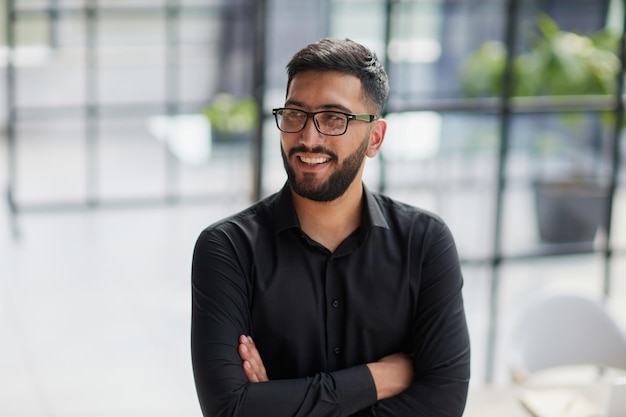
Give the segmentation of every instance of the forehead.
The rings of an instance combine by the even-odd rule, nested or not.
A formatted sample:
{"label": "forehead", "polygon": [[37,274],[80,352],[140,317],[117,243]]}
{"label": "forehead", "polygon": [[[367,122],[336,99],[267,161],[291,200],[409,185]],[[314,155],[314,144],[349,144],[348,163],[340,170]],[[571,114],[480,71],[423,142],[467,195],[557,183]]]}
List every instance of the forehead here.
{"label": "forehead", "polygon": [[357,77],[353,75],[335,71],[305,71],[295,75],[291,81],[287,92],[286,101],[287,104],[297,104],[301,106],[312,108],[331,107],[344,107],[351,110],[357,107],[361,107],[365,105],[361,82]]}

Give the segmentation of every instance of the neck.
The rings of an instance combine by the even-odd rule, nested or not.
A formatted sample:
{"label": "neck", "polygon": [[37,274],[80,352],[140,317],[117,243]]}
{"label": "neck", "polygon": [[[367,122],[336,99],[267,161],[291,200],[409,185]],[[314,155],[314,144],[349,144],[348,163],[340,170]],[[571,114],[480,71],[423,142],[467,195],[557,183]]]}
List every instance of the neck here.
{"label": "neck", "polygon": [[362,207],[363,187],[359,181],[355,181],[343,195],[337,199],[329,202],[318,202],[304,198],[292,192],[294,205],[302,230],[311,238],[331,251],[335,250],[343,240],[359,227],[361,220]]}

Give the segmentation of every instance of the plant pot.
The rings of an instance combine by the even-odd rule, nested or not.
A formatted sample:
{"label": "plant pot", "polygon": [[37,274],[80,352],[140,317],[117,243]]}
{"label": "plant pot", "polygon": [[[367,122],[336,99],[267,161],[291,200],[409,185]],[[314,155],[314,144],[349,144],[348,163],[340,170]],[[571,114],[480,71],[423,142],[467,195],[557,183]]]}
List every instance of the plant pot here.
{"label": "plant pot", "polygon": [[570,179],[572,180],[542,181],[534,182],[535,202],[539,233],[541,240],[548,243],[593,242],[599,227],[604,224],[607,209],[608,193],[607,187],[593,180]]}

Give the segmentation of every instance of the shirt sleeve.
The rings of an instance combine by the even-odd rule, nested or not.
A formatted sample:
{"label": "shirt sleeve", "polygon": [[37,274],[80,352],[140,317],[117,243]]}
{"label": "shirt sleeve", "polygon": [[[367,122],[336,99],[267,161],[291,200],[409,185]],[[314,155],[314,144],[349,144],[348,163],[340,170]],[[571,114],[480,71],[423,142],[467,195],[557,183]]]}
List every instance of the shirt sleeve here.
{"label": "shirt sleeve", "polygon": [[232,236],[219,229],[206,229],[196,241],[192,263],[192,302],[191,347],[193,372],[200,405],[205,417],[247,416],[260,417],[305,417],[349,416],[375,403],[376,397],[375,385],[367,366],[363,365],[328,373],[321,373],[304,378],[285,380],[275,380],[259,383],[248,383],[237,349],[239,336],[250,332],[249,286],[244,271],[244,262],[240,262]]}
{"label": "shirt sleeve", "polygon": [[430,223],[425,236],[415,238],[423,241],[423,254],[407,254],[414,257],[423,257],[419,270],[418,291],[419,296],[417,311],[413,321],[411,346],[415,369],[415,379],[413,384],[405,391],[399,395],[379,402],[357,414],[361,417],[462,417],[466,402],[470,375],[470,345],[462,295],[463,280],[456,247],[452,236],[446,225],[440,221],[436,220]]}

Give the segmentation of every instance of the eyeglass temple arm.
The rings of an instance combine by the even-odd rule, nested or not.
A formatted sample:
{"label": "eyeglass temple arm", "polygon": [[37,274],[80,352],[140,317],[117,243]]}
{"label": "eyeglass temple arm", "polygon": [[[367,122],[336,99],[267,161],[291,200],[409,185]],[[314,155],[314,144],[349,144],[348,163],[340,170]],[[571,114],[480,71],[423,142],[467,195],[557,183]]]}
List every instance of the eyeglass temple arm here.
{"label": "eyeglass temple arm", "polygon": [[350,119],[355,120],[364,121],[370,123],[376,120],[378,116],[371,114],[354,114],[356,115],[351,115]]}

